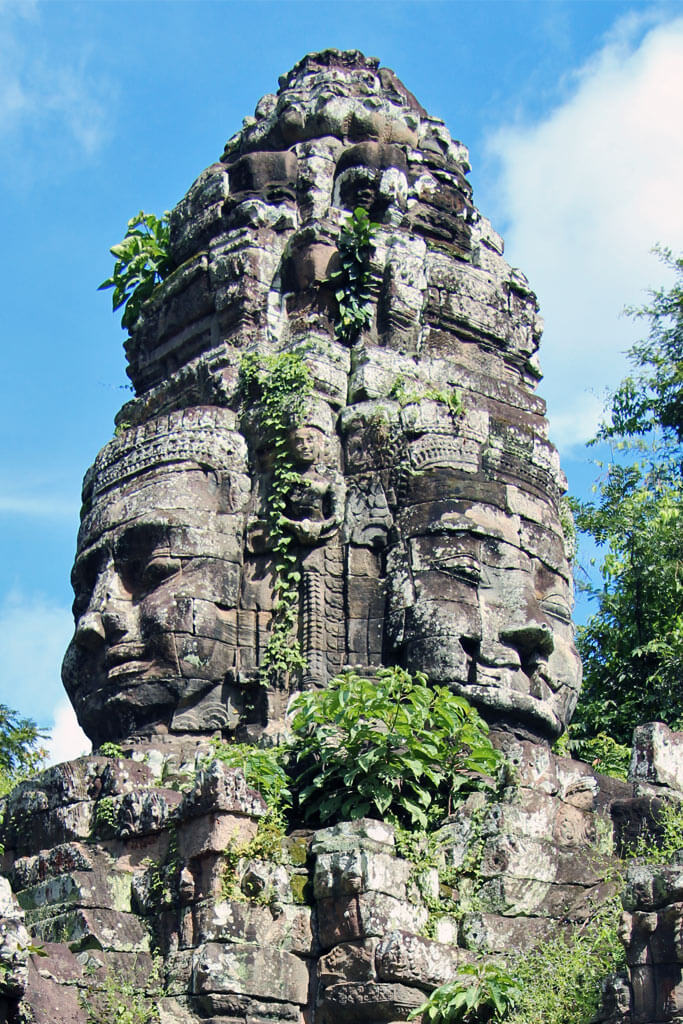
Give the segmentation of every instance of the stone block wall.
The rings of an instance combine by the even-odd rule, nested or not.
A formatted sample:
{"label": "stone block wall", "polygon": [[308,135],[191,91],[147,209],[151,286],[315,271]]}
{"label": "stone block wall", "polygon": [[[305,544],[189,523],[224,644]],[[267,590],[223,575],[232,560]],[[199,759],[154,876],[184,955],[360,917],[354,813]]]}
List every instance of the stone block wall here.
{"label": "stone block wall", "polygon": [[[266,855],[241,856],[267,808],[238,771],[214,762],[187,777],[197,750],[178,755],[171,745],[131,749],[124,758],[88,757],[53,768],[14,790],[6,807],[3,904],[4,1021],[19,1021],[19,1007],[32,1007],[38,1021],[48,1005],[53,1024],[86,1024],[78,992],[94,999],[105,975],[148,978],[155,954],[162,957],[167,994],[158,1002],[162,1024],[210,1021],[231,1024],[367,1024],[405,1020],[434,987],[455,977],[459,967],[491,954],[516,952],[581,919],[601,886],[606,864],[599,843],[610,831],[610,806],[628,796],[628,786],[595,774],[587,765],[551,754],[548,748],[498,734],[494,739],[503,748],[516,777],[493,803],[474,798],[438,832],[435,856],[410,861],[401,856],[393,826],[369,819],[292,833]],[[633,960],[634,1000],[639,1007],[641,978],[652,977]],[[46,958],[30,953],[30,942],[44,946]],[[639,916],[633,926],[634,935],[643,932]]]}

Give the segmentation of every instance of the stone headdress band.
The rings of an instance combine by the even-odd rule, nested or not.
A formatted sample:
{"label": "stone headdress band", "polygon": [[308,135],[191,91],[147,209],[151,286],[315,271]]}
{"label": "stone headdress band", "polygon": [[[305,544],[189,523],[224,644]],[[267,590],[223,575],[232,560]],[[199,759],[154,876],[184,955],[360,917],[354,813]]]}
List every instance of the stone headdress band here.
{"label": "stone headdress band", "polygon": [[236,429],[235,415],[232,411],[216,407],[193,407],[180,410],[155,418],[140,426],[126,430],[120,437],[115,438],[104,447],[85,477],[82,497],[84,509],[88,509],[100,494],[151,468],[160,468],[175,463],[191,462],[218,471],[246,471],[247,452],[245,439]]}

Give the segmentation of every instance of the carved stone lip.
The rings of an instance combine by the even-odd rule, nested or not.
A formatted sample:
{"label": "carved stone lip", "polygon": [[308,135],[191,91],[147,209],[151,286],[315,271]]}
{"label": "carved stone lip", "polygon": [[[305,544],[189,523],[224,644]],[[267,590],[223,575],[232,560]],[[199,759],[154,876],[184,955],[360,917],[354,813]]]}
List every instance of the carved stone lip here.
{"label": "carved stone lip", "polygon": [[142,666],[147,667],[150,661],[143,659],[146,652],[144,644],[138,643],[123,643],[111,647],[107,652],[104,659],[105,666],[110,672],[133,663],[135,663],[138,667]]}

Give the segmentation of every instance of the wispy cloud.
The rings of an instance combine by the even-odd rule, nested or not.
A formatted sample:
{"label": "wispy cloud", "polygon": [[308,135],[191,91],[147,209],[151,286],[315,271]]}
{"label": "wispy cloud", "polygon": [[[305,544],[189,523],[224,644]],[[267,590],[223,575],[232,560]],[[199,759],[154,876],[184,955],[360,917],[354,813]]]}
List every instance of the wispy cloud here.
{"label": "wispy cloud", "polygon": [[77,516],[79,507],[76,501],[64,498],[26,495],[0,495],[0,516],[7,515],[54,520],[72,520]]}
{"label": "wispy cloud", "polygon": [[42,726],[49,726],[55,706],[62,702],[64,696],[60,675],[61,661],[73,631],[73,619],[69,609],[61,606],[39,594],[27,594],[14,589],[0,602],[0,701],[35,720]]}
{"label": "wispy cloud", "polygon": [[548,399],[552,437],[565,448],[585,440],[595,429],[598,400],[594,394],[617,383],[626,369],[623,353],[643,329],[620,316],[623,306],[643,302],[645,290],[666,280],[666,273],[649,251],[657,241],[680,249],[683,232],[683,206],[679,198],[683,171],[683,135],[680,131],[680,98],[683,94],[683,18],[655,22],[655,11],[621,19],[593,57],[576,73],[567,99],[540,122],[502,129],[490,141],[490,150],[500,163],[498,217],[505,226],[508,259],[523,268],[537,292],[547,326],[540,358],[546,377],[539,390]]}
{"label": "wispy cloud", "polygon": [[4,3],[0,6],[0,154],[10,173],[30,166],[32,160],[43,160],[48,149],[54,164],[56,152],[63,157],[79,155],[92,156],[107,139],[111,92],[110,86],[92,66],[93,62],[87,48],[75,40],[67,47],[57,47],[42,24],[40,8],[34,3]]}

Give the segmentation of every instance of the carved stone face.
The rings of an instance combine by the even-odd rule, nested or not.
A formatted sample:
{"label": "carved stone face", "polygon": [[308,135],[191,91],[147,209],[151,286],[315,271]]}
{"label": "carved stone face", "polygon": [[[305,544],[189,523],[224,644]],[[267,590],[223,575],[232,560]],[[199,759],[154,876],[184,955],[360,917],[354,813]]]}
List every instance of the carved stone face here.
{"label": "carved stone face", "polygon": [[402,539],[389,554],[389,633],[401,660],[409,669],[424,671],[433,682],[448,685],[481,707],[489,721],[510,723],[537,735],[557,736],[572,714],[582,676],[570,619],[570,593],[566,579],[520,545],[516,519],[495,508],[471,502],[448,500],[412,505],[400,513]]}
{"label": "carved stone face", "polygon": [[299,465],[311,465],[319,460],[322,453],[324,438],[320,430],[314,427],[303,426],[292,431],[289,438],[290,449],[295,462]]}
{"label": "carved stone face", "polygon": [[[217,727],[223,725],[227,707],[225,685],[234,682],[239,665],[237,612],[243,545],[241,514],[230,509],[234,503],[229,474],[188,462],[151,466],[96,495],[82,523],[73,573],[75,633],[64,659],[63,680],[83,728],[96,743],[150,731]],[[98,464],[93,475],[95,491],[98,485]],[[191,722],[193,707],[199,720]]]}

